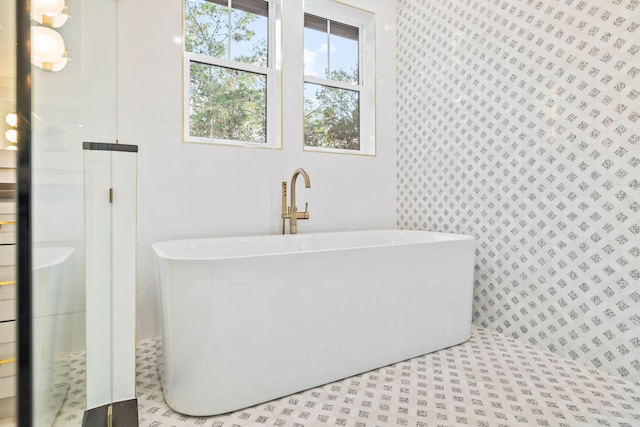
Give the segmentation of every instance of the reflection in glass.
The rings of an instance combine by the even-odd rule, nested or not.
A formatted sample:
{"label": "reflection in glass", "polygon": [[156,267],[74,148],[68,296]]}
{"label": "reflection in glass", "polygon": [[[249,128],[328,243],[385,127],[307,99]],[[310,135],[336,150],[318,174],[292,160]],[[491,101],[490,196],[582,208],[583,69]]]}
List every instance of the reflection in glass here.
{"label": "reflection in glass", "polygon": [[359,92],[310,83],[305,83],[304,120],[305,146],[350,150],[359,150],[360,146],[359,117]]}
{"label": "reflection in glass", "polygon": [[71,336],[71,317],[68,312],[73,291],[72,280],[74,247],[33,247],[33,272],[32,287],[33,299],[32,308],[34,337],[33,342],[33,364],[34,372],[33,387],[34,417],[36,426],[51,426],[62,406],[70,386]]}
{"label": "reflection in glass", "polygon": [[260,143],[266,143],[266,75],[259,74],[191,61],[190,66],[190,98],[189,113],[190,135],[195,137],[242,141]]}

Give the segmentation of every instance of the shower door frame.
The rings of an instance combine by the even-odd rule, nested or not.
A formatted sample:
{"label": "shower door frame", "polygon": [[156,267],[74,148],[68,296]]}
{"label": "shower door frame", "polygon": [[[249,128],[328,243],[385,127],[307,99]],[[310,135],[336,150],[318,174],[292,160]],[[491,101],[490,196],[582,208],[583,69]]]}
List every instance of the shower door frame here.
{"label": "shower door frame", "polygon": [[31,191],[32,187],[31,170],[31,94],[30,0],[16,0],[16,110],[18,117],[17,129],[18,133],[17,170],[17,320],[17,422],[20,427],[33,427],[33,364],[32,341],[32,256]]}

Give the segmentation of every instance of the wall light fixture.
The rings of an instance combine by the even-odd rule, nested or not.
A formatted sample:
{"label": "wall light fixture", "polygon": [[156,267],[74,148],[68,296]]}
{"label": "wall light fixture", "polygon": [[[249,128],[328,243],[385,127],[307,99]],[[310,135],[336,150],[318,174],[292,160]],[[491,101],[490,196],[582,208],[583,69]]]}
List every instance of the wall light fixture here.
{"label": "wall light fixture", "polygon": [[58,71],[62,70],[68,61],[66,49],[62,36],[58,33],[50,28],[39,26],[31,26],[31,35],[32,49],[31,62],[38,67],[48,71]]}
{"label": "wall light fixture", "polygon": [[32,64],[46,71],[60,71],[66,66],[68,59],[65,45],[62,36],[51,28],[59,28],[66,22],[69,16],[65,12],[67,8],[65,4],[65,0],[32,0],[31,20],[42,25],[32,25],[31,30],[31,39],[32,51],[31,60]]}
{"label": "wall light fixture", "polygon": [[52,28],[58,28],[65,24],[70,15],[65,13],[68,7],[65,4],[65,0],[31,0],[31,15],[33,20],[45,26]]}
{"label": "wall light fixture", "polygon": [[17,150],[17,113],[10,113],[5,116],[4,121],[12,128],[5,132],[5,137],[11,144],[5,149],[10,150]]}

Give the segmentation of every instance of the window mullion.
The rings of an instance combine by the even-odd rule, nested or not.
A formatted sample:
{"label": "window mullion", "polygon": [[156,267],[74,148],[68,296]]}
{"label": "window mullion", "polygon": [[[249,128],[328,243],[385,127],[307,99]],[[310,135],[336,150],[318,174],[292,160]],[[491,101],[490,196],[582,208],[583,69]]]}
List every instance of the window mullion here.
{"label": "window mullion", "polygon": [[232,45],[232,0],[228,0],[228,5],[227,22],[228,26],[227,43],[227,59],[230,60],[232,59],[231,51]]}
{"label": "window mullion", "polygon": [[308,75],[304,75],[304,81],[310,83],[326,86],[342,89],[360,92],[364,90],[364,85],[357,85],[353,83],[327,79],[317,77]]}
{"label": "window mullion", "polygon": [[366,66],[365,53],[364,54],[365,38],[365,32],[363,26],[359,26],[358,51],[358,59],[359,63],[358,72],[358,84],[364,86],[365,84],[364,78],[365,76],[364,70]]}
{"label": "window mullion", "polygon": [[236,61],[228,60],[190,52],[184,52],[185,58],[189,61],[224,67],[226,68],[249,72],[257,74],[268,75],[271,73],[271,69],[266,67],[258,66],[253,64]]}
{"label": "window mullion", "polygon": [[331,39],[331,35],[330,37],[331,31],[331,22],[328,18],[327,21],[327,78],[330,79],[331,77],[331,43],[330,45]]}

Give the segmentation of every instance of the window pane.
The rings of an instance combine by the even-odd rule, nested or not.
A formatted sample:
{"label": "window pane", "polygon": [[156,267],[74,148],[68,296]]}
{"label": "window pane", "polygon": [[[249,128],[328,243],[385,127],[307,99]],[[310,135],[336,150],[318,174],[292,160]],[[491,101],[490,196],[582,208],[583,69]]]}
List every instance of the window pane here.
{"label": "window pane", "polygon": [[268,14],[268,5],[265,1],[251,0],[232,0],[231,51],[231,59],[241,62],[245,62],[260,66],[267,66]]}
{"label": "window pane", "polygon": [[359,84],[359,29],[355,27],[311,15],[305,13],[304,44],[305,48],[304,55],[305,75]]}
{"label": "window pane", "polygon": [[191,52],[224,59],[230,59],[262,66],[267,66],[268,15],[268,3],[261,0],[232,0],[230,10],[227,6],[228,0],[185,0],[184,4],[185,22],[185,50]]}
{"label": "window pane", "polygon": [[190,88],[189,127],[190,135],[196,137],[244,141],[260,143],[266,143],[266,75],[259,74],[231,69],[192,61],[190,65]]}
{"label": "window pane", "polygon": [[351,150],[359,150],[360,146],[359,127],[359,92],[309,83],[305,83],[304,122],[305,144],[307,146]]}
{"label": "window pane", "polygon": [[358,74],[359,55],[358,36],[359,32],[357,28],[330,21],[330,58],[331,74],[330,78],[334,80],[345,81],[358,84]]}
{"label": "window pane", "polygon": [[304,21],[304,74],[310,76],[324,78],[328,78],[328,57],[329,59],[328,45],[327,20],[310,15],[305,14]]}
{"label": "window pane", "polygon": [[228,8],[219,4],[203,0],[184,0],[184,7],[185,50],[188,52],[198,53],[218,58],[227,58],[228,54],[228,36],[229,32],[228,23]]}

